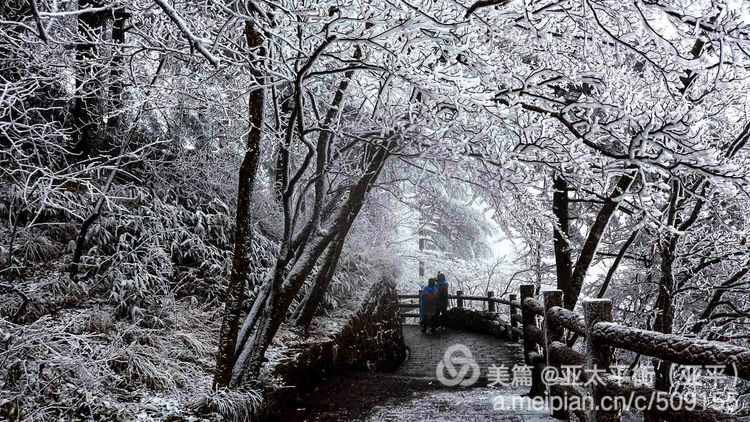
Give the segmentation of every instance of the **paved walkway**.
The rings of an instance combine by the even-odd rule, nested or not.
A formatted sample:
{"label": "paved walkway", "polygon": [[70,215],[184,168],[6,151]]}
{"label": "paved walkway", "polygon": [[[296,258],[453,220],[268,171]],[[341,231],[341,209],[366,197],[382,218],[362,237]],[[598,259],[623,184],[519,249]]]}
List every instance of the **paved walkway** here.
{"label": "paved walkway", "polygon": [[[492,365],[511,367],[515,364],[522,364],[522,350],[520,345],[477,334],[451,332],[425,335],[415,326],[404,326],[405,341],[410,351],[409,357],[394,374],[351,374],[347,376],[339,375],[323,385],[299,403],[293,414],[285,415],[284,421],[308,421],[415,422],[428,421],[451,422],[507,421],[520,422],[542,422],[555,421],[546,411],[533,408],[528,399],[521,397],[529,387],[509,388],[487,387],[487,368]],[[436,379],[436,368],[447,350],[458,344],[466,346],[481,369],[481,378],[470,387],[447,387]]]}
{"label": "paved walkway", "polygon": [[436,378],[436,369],[448,349],[457,345],[464,345],[470,350],[472,357],[477,363],[481,371],[481,378],[486,380],[488,368],[493,365],[511,367],[515,364],[523,364],[522,346],[518,343],[506,342],[487,335],[451,331],[432,334],[425,334],[421,332],[418,326],[404,325],[403,330],[405,341],[409,350],[409,357],[397,371],[397,375]]}

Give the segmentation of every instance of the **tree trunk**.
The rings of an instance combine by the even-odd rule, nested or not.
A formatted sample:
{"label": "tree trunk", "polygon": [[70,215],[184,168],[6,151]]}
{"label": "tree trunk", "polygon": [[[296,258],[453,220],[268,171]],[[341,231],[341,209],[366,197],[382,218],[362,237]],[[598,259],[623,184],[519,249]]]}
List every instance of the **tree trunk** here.
{"label": "tree trunk", "polygon": [[126,32],[125,28],[129,15],[124,8],[119,8],[114,11],[112,30],[112,40],[115,45],[110,66],[109,102],[108,107],[112,115],[107,121],[107,138],[116,139],[118,130],[120,128],[121,116],[123,105],[123,62],[124,58],[122,49],[124,48]]}
{"label": "tree trunk", "polygon": [[[319,258],[335,236],[345,236],[353,224],[369,191],[379,175],[389,154],[390,141],[386,141],[384,145],[367,147],[365,153],[370,159],[364,174],[351,189],[348,198],[335,215],[334,220],[325,230],[318,231],[308,239],[305,251],[292,267],[285,277],[279,276],[279,272],[284,270],[277,265],[270,290],[257,321],[252,323],[255,327],[255,331],[246,344],[240,346],[240,354],[234,365],[231,383],[237,386],[245,377],[246,372],[251,377],[257,377],[263,362],[265,353],[285,317],[289,307]],[[281,247],[286,250],[287,245]]]}
{"label": "tree trunk", "polygon": [[277,150],[273,161],[270,165],[273,182],[273,189],[274,197],[279,204],[283,199],[283,192],[288,183],[288,174],[289,154],[288,150],[295,132],[296,108],[297,94],[293,84],[288,85],[282,85],[280,88],[282,97],[280,105],[275,102],[274,105],[278,111],[277,116],[278,123],[280,128],[282,124],[282,119],[286,118],[286,130]]}
{"label": "tree trunk", "polygon": [[[671,241],[660,250],[661,255],[659,288],[655,307],[656,309],[656,316],[654,326],[655,331],[667,334],[672,334],[674,313],[673,304],[673,294],[674,280],[672,272],[672,266],[674,259],[674,250],[670,247],[672,243]],[[655,388],[662,391],[669,391],[670,385],[670,372],[671,364],[666,361],[659,361],[655,373]]]}
{"label": "tree trunk", "polygon": [[274,176],[274,182],[273,187],[274,197],[279,204],[283,201],[284,192],[288,184],[289,168],[289,149],[291,146],[291,140],[294,135],[294,120],[296,120],[296,105],[295,108],[290,114],[286,135],[283,142],[276,153],[276,157],[273,174]]}
{"label": "tree trunk", "polygon": [[565,296],[572,295],[571,250],[569,240],[569,208],[568,185],[567,181],[558,174],[554,175],[553,190],[553,213],[555,217],[555,225],[553,233],[557,282],[557,289],[562,290]]}
{"label": "tree trunk", "polygon": [[279,276],[284,269],[277,266],[270,291],[262,305],[257,321],[253,323],[255,330],[247,343],[242,349],[235,363],[231,379],[231,385],[239,385],[247,371],[251,377],[257,376],[262,365],[265,353],[272,340],[285,317],[290,305],[320,256],[331,240],[332,235],[318,236],[310,241],[311,245],[303,259],[297,262],[286,277]]}
{"label": "tree trunk", "polygon": [[326,292],[335,273],[340,256],[345,242],[343,238],[336,238],[329,247],[324,259],[324,263],[318,274],[309,291],[303,300],[299,305],[297,314],[295,318],[295,324],[306,332],[317,310],[322,302]]}
{"label": "tree trunk", "polygon": [[[264,95],[264,76],[261,69],[254,69],[253,72],[260,86],[250,93],[248,107],[250,130],[248,134],[246,152],[240,167],[239,175],[232,268],[225,303],[225,308],[221,329],[214,381],[214,388],[218,386],[228,386],[231,380],[234,357],[246,285],[245,281],[250,269],[249,248],[251,244],[252,234],[250,207],[260,154],[263,117]],[[251,22],[247,21],[245,25],[245,34],[249,49],[257,49],[257,59],[254,63],[262,64],[265,53],[263,45],[263,36]]]}
{"label": "tree trunk", "polygon": [[[675,286],[673,272],[673,266],[678,236],[669,231],[659,244],[660,264],[660,273],[657,297],[655,307],[656,315],[653,329],[658,332],[672,334],[674,316],[673,301],[673,292]],[[654,389],[664,391],[669,391],[671,386],[670,374],[672,363],[664,360],[657,360],[655,364],[655,374]],[[679,181],[673,180],[671,184],[671,190],[667,212],[666,226],[671,229],[677,225],[678,200],[680,187]]]}
{"label": "tree trunk", "polygon": [[586,274],[592,262],[604,231],[608,225],[612,216],[617,209],[622,196],[627,192],[634,179],[634,175],[627,173],[620,177],[616,186],[598,213],[583,246],[572,275],[570,293],[564,295],[564,302],[565,308],[572,310],[574,309],[581,291]]}
{"label": "tree trunk", "polygon": [[[77,28],[81,39],[76,47],[76,67],[75,81],[76,95],[70,113],[72,119],[71,126],[71,132],[72,150],[84,157],[92,156],[99,152],[102,146],[98,139],[98,116],[100,112],[100,103],[103,96],[101,81],[107,79],[102,73],[103,67],[98,56],[98,37],[101,33],[108,16],[106,11],[81,13],[78,17]],[[98,0],[79,0],[79,10],[103,6]]]}

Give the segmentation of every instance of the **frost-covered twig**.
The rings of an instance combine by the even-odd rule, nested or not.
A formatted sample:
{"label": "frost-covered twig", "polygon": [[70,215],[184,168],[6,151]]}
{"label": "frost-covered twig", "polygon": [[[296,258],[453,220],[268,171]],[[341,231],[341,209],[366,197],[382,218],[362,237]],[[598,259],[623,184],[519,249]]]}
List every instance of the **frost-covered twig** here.
{"label": "frost-covered twig", "polygon": [[481,8],[493,6],[504,6],[508,4],[512,0],[479,0],[470,6],[466,12],[465,17],[467,18],[476,11]]}
{"label": "frost-covered twig", "polygon": [[189,42],[192,48],[195,48],[202,55],[215,67],[219,67],[219,59],[212,55],[204,46],[204,40],[194,35],[187,24],[172,6],[168,4],[163,0],[154,0],[156,4],[160,6],[165,13],[178,27]]}
{"label": "frost-covered twig", "polygon": [[38,30],[38,35],[44,42],[48,42],[48,37],[40,16],[36,0],[29,0],[32,7],[32,11]]}

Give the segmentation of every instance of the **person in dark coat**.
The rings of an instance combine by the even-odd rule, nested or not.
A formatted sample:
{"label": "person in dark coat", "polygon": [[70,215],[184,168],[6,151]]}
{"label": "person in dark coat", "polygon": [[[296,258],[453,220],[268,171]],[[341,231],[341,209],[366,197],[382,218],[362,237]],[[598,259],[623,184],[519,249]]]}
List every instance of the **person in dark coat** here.
{"label": "person in dark coat", "polygon": [[435,330],[436,317],[439,308],[438,297],[438,290],[436,284],[436,279],[432,278],[428,280],[428,285],[420,291],[420,324],[423,332],[426,332],[429,327],[433,333]]}

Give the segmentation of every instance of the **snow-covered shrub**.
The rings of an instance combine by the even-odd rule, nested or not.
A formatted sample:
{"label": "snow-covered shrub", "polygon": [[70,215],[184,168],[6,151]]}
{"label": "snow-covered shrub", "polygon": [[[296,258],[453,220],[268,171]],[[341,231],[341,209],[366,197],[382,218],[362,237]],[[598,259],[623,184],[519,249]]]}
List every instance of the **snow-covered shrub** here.
{"label": "snow-covered shrub", "polygon": [[141,385],[154,390],[171,390],[184,387],[186,380],[180,372],[178,363],[170,360],[162,361],[158,348],[154,345],[133,342],[118,351],[109,361],[109,366],[117,373],[123,376],[127,385]]}
{"label": "snow-covered shrub", "polygon": [[[186,290],[195,295],[214,299],[221,295],[221,278],[225,275],[228,264],[231,228],[231,222],[226,205],[215,199],[199,205],[196,209],[189,209],[142,190],[138,190],[138,201],[134,201],[127,214],[105,215],[90,231],[88,242],[91,246],[83,260],[87,268],[93,268],[96,276],[110,286],[110,299],[116,304],[126,307],[132,305],[144,307],[153,306],[160,296],[171,293],[173,288]],[[200,277],[193,277],[192,281],[205,277],[211,277],[213,281],[204,287],[213,290],[206,292],[196,291],[195,286],[186,286],[186,268],[194,269]]]}
{"label": "snow-covered shrub", "polygon": [[[218,328],[216,312],[193,307],[181,302],[173,307],[173,327],[165,329],[145,329],[126,321],[110,318],[115,309],[111,306],[64,311],[54,318],[45,316],[27,325],[17,325],[0,318],[0,421],[15,417],[27,421],[89,420],[135,421],[137,415],[157,420],[192,412],[191,404],[209,393]],[[156,406],[155,403],[171,403],[171,406]]]}
{"label": "snow-covered shrub", "polygon": [[206,394],[199,400],[194,403],[192,407],[199,413],[207,413],[212,412],[217,413],[222,416],[225,420],[235,422],[252,420],[260,407],[263,397],[259,391],[249,390],[236,390],[220,389]]}
{"label": "snow-covered shrub", "polygon": [[27,236],[20,236],[22,241],[19,247],[18,255],[22,257],[24,261],[28,263],[40,263],[49,262],[57,258],[63,253],[64,249],[63,245],[52,240],[48,237],[35,230]]}
{"label": "snow-covered shrub", "polygon": [[114,321],[111,313],[100,309],[95,309],[88,317],[86,324],[85,331],[94,334],[109,334],[114,328]]}

